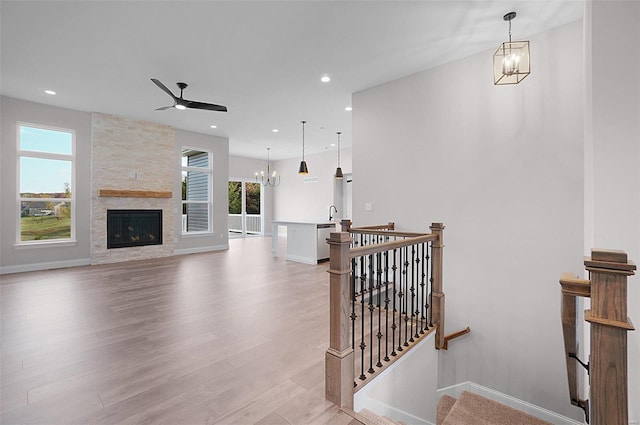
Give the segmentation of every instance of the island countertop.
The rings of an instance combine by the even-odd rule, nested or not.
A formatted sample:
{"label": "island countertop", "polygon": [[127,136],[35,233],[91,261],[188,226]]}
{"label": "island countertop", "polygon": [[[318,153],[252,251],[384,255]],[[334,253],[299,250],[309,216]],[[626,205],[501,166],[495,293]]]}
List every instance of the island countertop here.
{"label": "island countertop", "polygon": [[274,220],[270,223],[280,225],[295,224],[328,225],[336,225],[341,223],[327,220],[326,219],[324,220]]}

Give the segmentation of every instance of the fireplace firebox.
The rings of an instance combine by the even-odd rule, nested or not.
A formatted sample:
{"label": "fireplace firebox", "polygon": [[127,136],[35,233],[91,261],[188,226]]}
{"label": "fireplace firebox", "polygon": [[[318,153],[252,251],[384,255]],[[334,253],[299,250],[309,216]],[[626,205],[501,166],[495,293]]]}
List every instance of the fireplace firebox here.
{"label": "fireplace firebox", "polygon": [[162,210],[144,210],[107,210],[107,248],[109,249],[162,244]]}

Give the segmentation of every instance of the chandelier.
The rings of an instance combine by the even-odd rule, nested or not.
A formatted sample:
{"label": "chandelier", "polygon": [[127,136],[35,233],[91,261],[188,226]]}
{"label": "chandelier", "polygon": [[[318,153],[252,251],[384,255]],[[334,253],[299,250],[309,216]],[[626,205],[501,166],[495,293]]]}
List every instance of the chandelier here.
{"label": "chandelier", "polygon": [[267,150],[268,156],[266,177],[264,170],[259,173],[256,172],[255,175],[256,182],[260,183],[266,187],[277,187],[280,183],[280,176],[276,175],[276,171],[271,172],[270,167],[270,149],[268,146]]}
{"label": "chandelier", "polygon": [[493,55],[494,85],[519,84],[530,72],[530,64],[529,41],[512,41],[511,36],[511,22],[516,16],[516,12],[509,12],[503,16],[503,20],[509,21],[509,41],[502,44]]}

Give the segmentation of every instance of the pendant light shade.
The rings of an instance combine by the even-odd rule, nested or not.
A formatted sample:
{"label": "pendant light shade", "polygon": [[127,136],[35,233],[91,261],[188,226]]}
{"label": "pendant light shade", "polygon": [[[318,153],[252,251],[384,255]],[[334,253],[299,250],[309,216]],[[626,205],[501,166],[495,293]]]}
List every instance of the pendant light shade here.
{"label": "pendant light shade", "polygon": [[494,85],[500,85],[517,84],[530,74],[530,58],[529,41],[511,41],[511,22],[516,16],[516,12],[509,12],[503,16],[504,20],[509,22],[509,41],[503,43],[494,54],[493,59],[493,63]]}
{"label": "pendant light shade", "polygon": [[338,179],[343,179],[343,174],[342,170],[340,166],[340,138],[341,132],[337,132],[337,166],[335,174],[335,178]]}
{"label": "pendant light shade", "polygon": [[304,127],[306,123],[307,122],[303,120],[302,122],[301,120],[302,126],[302,160],[299,167],[298,173],[303,175],[308,174],[308,168],[305,160],[304,159]]}

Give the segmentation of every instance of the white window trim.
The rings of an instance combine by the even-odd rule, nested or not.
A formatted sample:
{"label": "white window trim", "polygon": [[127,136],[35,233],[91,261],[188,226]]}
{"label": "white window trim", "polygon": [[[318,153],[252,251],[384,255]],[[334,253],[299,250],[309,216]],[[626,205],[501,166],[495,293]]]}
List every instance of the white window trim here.
{"label": "white window trim", "polygon": [[[18,121],[16,127],[16,222],[16,243],[13,245],[17,248],[36,247],[58,247],[64,245],[73,245],[77,244],[76,233],[76,217],[77,213],[76,204],[76,134],[75,130],[71,129]],[[71,198],[66,198],[71,204],[70,237],[63,239],[56,239],[25,241],[21,241],[21,201],[37,200],[38,201],[53,199],[54,198],[21,198],[20,193],[20,159],[23,157],[71,161],[71,179],[70,186]],[[25,150],[21,149],[20,140],[20,127],[28,127],[61,132],[70,133],[72,137],[72,154],[62,154]],[[55,200],[59,201],[60,197]]]}
{"label": "white window trim", "polygon": [[[186,146],[182,146],[180,153],[180,163],[181,167],[180,178],[180,185],[182,185],[182,173],[186,171],[203,172],[209,174],[207,191],[208,201],[198,201],[182,200],[180,195],[180,202],[178,212],[179,210],[182,217],[183,204],[204,204],[208,205],[208,217],[207,222],[208,226],[208,230],[204,231],[183,231],[181,225],[180,228],[182,237],[202,236],[209,236],[214,234],[213,223],[213,198],[212,194],[213,178],[213,154],[211,150],[197,147]],[[186,149],[207,153],[208,157],[208,167],[204,167],[182,166],[182,151]]]}

